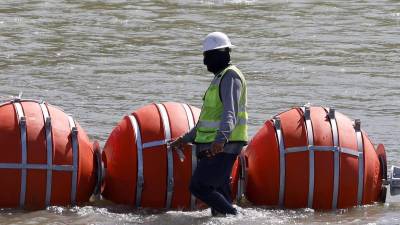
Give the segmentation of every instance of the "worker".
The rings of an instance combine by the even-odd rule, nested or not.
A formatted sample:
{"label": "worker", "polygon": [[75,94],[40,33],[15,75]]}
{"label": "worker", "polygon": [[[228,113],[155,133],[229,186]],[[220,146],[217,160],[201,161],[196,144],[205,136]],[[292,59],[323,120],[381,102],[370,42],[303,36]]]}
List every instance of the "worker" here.
{"label": "worker", "polygon": [[237,211],[232,205],[230,182],[230,177],[233,165],[238,155],[246,144],[248,139],[247,130],[247,123],[248,115],[246,110],[247,98],[247,88],[245,78],[239,69],[235,66],[230,64],[230,53],[233,46],[227,35],[221,32],[214,32],[207,35],[203,42],[203,62],[207,67],[208,71],[215,74],[203,98],[203,104],[198,122],[195,127],[187,133],[171,142],[170,145],[173,149],[181,148],[183,144],[192,143],[196,145],[196,150],[199,161],[192,177],[190,185],[190,190],[193,195],[211,207],[212,215],[223,214],[223,215],[230,214],[236,215]]}

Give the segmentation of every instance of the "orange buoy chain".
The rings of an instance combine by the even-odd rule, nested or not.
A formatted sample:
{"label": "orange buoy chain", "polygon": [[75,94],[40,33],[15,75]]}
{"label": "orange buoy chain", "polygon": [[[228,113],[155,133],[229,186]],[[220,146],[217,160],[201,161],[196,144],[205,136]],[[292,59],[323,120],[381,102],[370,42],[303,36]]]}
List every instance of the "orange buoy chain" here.
{"label": "orange buoy chain", "polygon": [[[312,125],[310,108],[307,106],[300,108],[304,122],[303,126],[306,132],[307,146],[285,147],[285,140],[282,128],[280,116],[275,116],[272,120],[277,140],[279,156],[279,185],[278,204],[281,208],[285,206],[285,186],[287,177],[286,170],[286,155],[293,153],[308,152],[309,163],[308,174],[308,184],[307,207],[313,208],[315,181],[315,167],[314,163],[315,159],[314,153],[318,151],[322,152],[327,151],[333,151],[333,174],[332,209],[336,209],[338,204],[340,174],[340,155],[343,154],[349,155],[357,158],[358,164],[358,172],[357,203],[359,205],[363,204],[364,174],[364,149],[362,133],[359,120],[355,120],[353,125],[356,136],[357,149],[339,146],[339,139],[337,122],[335,116],[335,108],[325,108],[330,123],[333,146],[328,146],[314,145],[313,123]],[[238,191],[241,191],[239,187],[238,185]]]}
{"label": "orange buoy chain", "polygon": [[[135,137],[134,137],[137,149],[137,153],[138,159],[137,158],[138,166],[136,200],[136,207],[141,207],[141,199],[143,188],[144,182],[143,169],[144,165],[143,160],[143,149],[159,146],[166,145],[167,157],[167,195],[165,208],[167,209],[171,208],[172,199],[174,186],[174,182],[173,159],[172,150],[167,146],[167,142],[171,139],[171,134],[170,123],[168,115],[164,105],[160,104],[155,104],[158,110],[162,123],[164,130],[164,135],[165,139],[143,143],[142,142],[141,134],[141,130],[136,118],[133,114],[129,116],[132,127],[135,132]],[[192,129],[194,126],[194,119],[191,111],[188,105],[184,104],[181,104],[185,111],[187,117],[189,129]],[[197,162],[195,148],[192,148],[192,163],[196,164]],[[193,209],[195,206],[195,197],[191,194],[191,205]],[[194,172],[195,166],[192,167],[192,173]]]}
{"label": "orange buoy chain", "polygon": [[[172,139],[184,134],[194,127],[200,110],[187,104],[168,102],[160,104],[152,104],[139,109],[123,119],[113,131],[104,147],[103,156],[106,172],[104,190],[102,191],[103,197],[117,203],[133,205],[137,208],[145,207],[163,209],[194,209],[196,205],[196,199],[189,191],[190,178],[196,168],[197,160],[195,146],[184,145],[183,148],[174,153],[168,144]],[[121,193],[130,193],[128,198]],[[122,164],[116,162],[121,160]],[[185,157],[189,159],[184,161]]]}
{"label": "orange buoy chain", "polygon": [[[70,140],[72,151],[72,165],[68,164],[53,164],[54,151],[63,151],[67,149],[55,149],[55,142],[52,127],[52,120],[47,103],[42,101],[30,100],[23,100],[16,98],[7,103],[1,105],[0,107],[7,107],[7,105],[12,105],[18,123],[16,129],[19,129],[20,138],[19,138],[21,149],[21,156],[20,163],[16,162],[4,162],[0,163],[0,169],[21,170],[20,176],[21,178],[18,205],[22,208],[26,207],[27,202],[31,208],[39,207],[40,201],[43,201],[44,206],[48,206],[52,204],[58,204],[58,197],[52,197],[53,175],[53,171],[61,171],[72,172],[71,181],[70,204],[73,205],[77,204],[76,197],[77,193],[79,149],[78,134],[78,129],[74,120],[71,116],[68,116],[58,109],[54,112],[61,116],[64,114],[69,122],[70,130]],[[28,162],[28,134],[32,135],[38,132],[43,132],[45,153],[46,163]],[[28,178],[28,170],[46,170],[43,195],[44,199],[36,198],[32,200],[31,192],[32,188],[38,188],[37,184],[31,183],[33,178]],[[29,121],[38,121],[33,124],[33,122],[28,122],[32,125],[27,126],[26,114],[28,114]],[[39,119],[43,120],[42,126],[44,126],[42,131],[38,131],[40,127]],[[39,141],[41,140],[29,138],[30,143]],[[13,146],[20,146],[16,143],[12,143]],[[4,205],[4,207],[9,207],[12,205]],[[35,103],[39,107],[34,107]],[[6,113],[11,112],[2,110]],[[53,106],[51,110],[55,110]],[[4,132],[11,132],[9,131],[1,131]]]}

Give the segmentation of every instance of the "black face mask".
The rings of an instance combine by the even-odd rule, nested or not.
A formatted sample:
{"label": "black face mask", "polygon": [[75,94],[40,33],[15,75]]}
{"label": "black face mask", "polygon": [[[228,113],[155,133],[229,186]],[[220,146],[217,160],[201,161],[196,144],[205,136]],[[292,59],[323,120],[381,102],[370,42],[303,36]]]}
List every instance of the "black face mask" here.
{"label": "black face mask", "polygon": [[229,65],[230,59],[229,49],[216,49],[218,50],[213,50],[207,51],[203,53],[204,57],[203,59],[203,63],[207,66],[207,70],[215,74],[226,68]]}

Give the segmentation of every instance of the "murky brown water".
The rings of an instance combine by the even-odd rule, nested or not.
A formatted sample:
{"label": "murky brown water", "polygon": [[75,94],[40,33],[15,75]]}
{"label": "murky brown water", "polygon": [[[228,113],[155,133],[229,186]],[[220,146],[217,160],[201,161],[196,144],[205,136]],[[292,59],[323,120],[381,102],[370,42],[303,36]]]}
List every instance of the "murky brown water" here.
{"label": "murky brown water", "polygon": [[[200,106],[202,95],[211,77],[202,64],[201,41],[210,31],[225,31],[239,48],[234,49],[232,59],[248,77],[249,89],[250,135],[254,134],[266,119],[288,108],[310,102],[314,105],[335,106],[337,110],[353,118],[361,118],[363,127],[375,143],[386,144],[390,164],[400,165],[400,122],[400,2],[394,1],[279,1],[236,0],[204,1],[157,0],[125,1],[54,0],[16,1],[9,0],[0,2],[0,99],[5,100],[23,91],[25,97],[45,100],[62,108],[76,118],[92,138],[99,139],[103,145],[116,123],[127,113],[151,102],[176,101]],[[2,209],[0,213],[0,224],[252,224],[337,224],[400,224],[400,197],[388,197],[388,203],[326,213],[309,210],[272,210],[252,208],[241,208],[242,216],[222,218],[211,218],[208,211],[154,213],[101,205],[70,208],[54,207],[40,211],[30,212]]]}

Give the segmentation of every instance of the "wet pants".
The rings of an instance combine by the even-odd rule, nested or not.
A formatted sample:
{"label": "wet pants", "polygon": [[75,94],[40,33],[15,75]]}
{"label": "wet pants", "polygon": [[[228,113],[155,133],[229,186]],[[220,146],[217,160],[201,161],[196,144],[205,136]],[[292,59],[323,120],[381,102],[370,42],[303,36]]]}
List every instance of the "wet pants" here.
{"label": "wet pants", "polygon": [[190,185],[190,190],[195,197],[199,199],[218,212],[224,214],[237,214],[236,209],[232,205],[230,182],[230,177],[232,168],[237,156],[237,154],[226,153],[222,152],[210,158],[204,157],[199,160],[197,167],[192,177]]}

